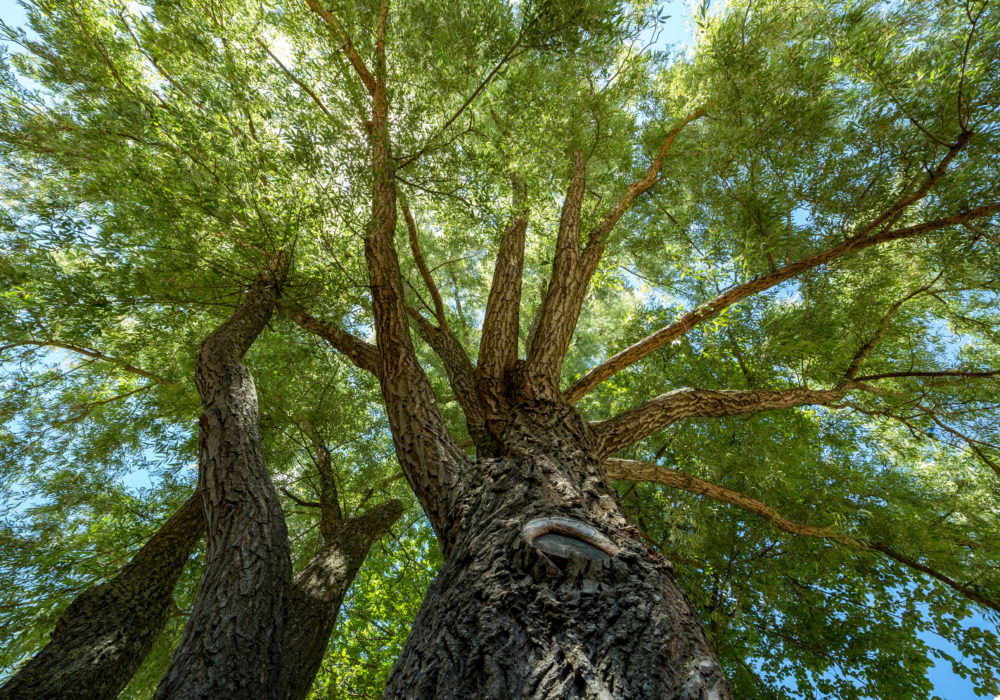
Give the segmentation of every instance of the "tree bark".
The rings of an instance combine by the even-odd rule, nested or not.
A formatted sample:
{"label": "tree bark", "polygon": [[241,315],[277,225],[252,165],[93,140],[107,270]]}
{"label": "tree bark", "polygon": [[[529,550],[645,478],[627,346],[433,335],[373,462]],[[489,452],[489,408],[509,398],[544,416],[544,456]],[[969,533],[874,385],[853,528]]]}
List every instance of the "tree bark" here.
{"label": "tree bark", "polygon": [[404,512],[399,500],[390,500],[359,516],[340,521],[334,524],[326,536],[326,544],[295,578],[288,606],[288,616],[283,646],[286,663],[282,673],[281,696],[282,700],[303,700],[307,695],[324,656],[343,599],[374,542],[381,538]]}
{"label": "tree bark", "polygon": [[83,699],[102,700],[117,697],[148,654],[170,617],[175,585],[204,529],[204,519],[199,495],[194,495],[161,527],[114,578],[82,593],[65,610],[51,635],[52,641],[0,689],[1,700]]}
{"label": "tree bark", "polygon": [[199,483],[207,529],[206,568],[192,612],[170,666],[156,692],[156,698],[246,698],[277,700],[282,663],[282,646],[292,575],[287,527],[263,457],[255,385],[249,370],[239,361],[269,321],[290,261],[285,253],[279,252],[260,276],[241,307],[203,342],[196,359],[195,380],[203,405],[199,442]]}
{"label": "tree bark", "polygon": [[550,698],[726,700],[732,697],[698,615],[675,581],[671,564],[642,544],[592,448],[590,429],[569,404],[520,398],[503,429],[503,457],[476,461],[459,505],[457,536],[451,553],[427,596],[388,683],[386,699]]}

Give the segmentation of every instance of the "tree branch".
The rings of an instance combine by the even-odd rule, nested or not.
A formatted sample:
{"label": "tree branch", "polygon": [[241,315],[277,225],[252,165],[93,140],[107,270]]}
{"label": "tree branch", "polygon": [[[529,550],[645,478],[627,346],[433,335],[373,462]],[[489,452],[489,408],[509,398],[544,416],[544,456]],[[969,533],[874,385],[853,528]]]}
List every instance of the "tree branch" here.
{"label": "tree branch", "polygon": [[511,217],[504,231],[497,257],[483,323],[475,379],[477,393],[486,410],[488,420],[504,415],[508,409],[504,397],[504,376],[517,360],[525,237],[528,223],[527,193],[524,178],[512,173],[511,180],[513,192]]}
{"label": "tree branch", "polygon": [[378,348],[335,326],[320,320],[299,309],[285,305],[279,305],[279,310],[308,332],[316,335],[325,340],[336,350],[344,355],[356,366],[373,374],[377,377],[381,375],[381,361]]}
{"label": "tree branch", "polygon": [[940,572],[901,554],[883,544],[856,539],[829,528],[820,528],[790,521],[771,507],[744,494],[669,468],[633,460],[607,459],[605,465],[608,475],[613,480],[656,483],[713,499],[719,502],[735,506],[759,516],[784,532],[794,535],[831,540],[846,547],[857,550],[879,552],[908,567],[932,577],[969,599],[991,609],[1000,612],[1000,604],[987,599]]}
{"label": "tree branch", "polygon": [[0,337],[0,341],[10,344],[0,348],[0,352],[11,347],[22,346],[50,347],[64,349],[94,359],[110,363],[125,371],[151,380],[162,385],[168,385],[173,383],[160,376],[132,365],[121,359],[104,354],[99,351],[52,339],[43,340],[27,339],[16,339],[4,337]]}
{"label": "tree branch", "polygon": [[338,19],[329,11],[321,8],[316,0],[305,0],[311,10],[322,18],[333,30],[343,43],[341,47],[358,76],[370,94],[374,95],[376,88],[376,82],[354,46],[350,36]]}
{"label": "tree branch", "polygon": [[864,238],[854,237],[836,246],[798,261],[769,274],[733,288],[691,311],[674,322],[618,353],[585,374],[563,393],[563,398],[574,404],[595,387],[618,372],[686,333],[692,328],[741,300],[771,288],[804,272],[850,254],[873,246],[910,238],[1000,212],[1000,203],[992,203],[947,217],[904,228],[885,231]]}
{"label": "tree branch", "polygon": [[863,346],[856,353],[844,375],[845,380],[854,380],[864,361],[873,350],[877,347],[888,328],[893,317],[906,302],[925,292],[944,275],[943,270],[934,280],[894,303],[880,321],[879,326],[874,336]]}
{"label": "tree branch", "polygon": [[283,700],[304,700],[320,667],[344,597],[373,544],[387,532],[403,513],[402,504],[397,500],[390,500],[363,514],[336,523],[325,537],[325,544],[295,578],[288,600],[288,620],[283,642],[283,665],[279,697]]}
{"label": "tree branch", "polygon": [[417,360],[410,335],[402,277],[394,241],[397,218],[396,191],[389,126],[388,98],[385,90],[384,48],[378,52],[380,60],[372,105],[372,213],[365,241],[365,255],[370,278],[375,330],[381,361],[380,384],[397,456],[409,483],[434,528],[446,557],[454,542],[454,507],[462,482],[460,476],[469,463],[448,430],[427,377]]}
{"label": "tree branch", "polygon": [[805,405],[823,405],[832,403],[843,397],[843,390],[812,390],[804,387],[782,390],[701,390],[690,388],[683,388],[666,393],[606,420],[591,423],[595,452],[602,459],[633,445],[657,431],[685,418],[745,415]]}
{"label": "tree branch", "polygon": [[705,114],[705,107],[685,117],[666,137],[643,178],[629,186],[624,194],[599,223],[590,230],[585,251],[581,252],[581,213],[585,187],[583,154],[574,153],[574,178],[568,190],[564,203],[551,279],[540,313],[537,332],[533,337],[534,342],[529,350],[528,367],[546,392],[557,393],[563,360],[569,348],[582,308],[590,281],[600,262],[608,236],[636,198],[653,187],[668,151],[677,137],[687,125]]}
{"label": "tree branch", "polygon": [[581,242],[582,209],[585,192],[585,162],[581,151],[574,151],[573,177],[564,199],[550,281],[539,314],[538,326],[527,355],[528,370],[533,374],[541,392],[554,397],[557,393],[563,359],[571,341],[579,311],[575,300],[580,282],[578,261],[580,256]]}
{"label": "tree branch", "polygon": [[262,40],[256,37],[255,41],[268,55],[288,78],[302,89],[321,110],[328,117],[333,118],[333,116],[326,106],[316,93],[305,83],[296,77],[294,73],[278,58]]}
{"label": "tree branch", "polygon": [[195,494],[142,546],[115,577],[83,592],[64,610],[51,634],[51,641],[0,688],[0,697],[72,697],[85,688],[89,697],[114,698],[122,691],[148,654],[171,616],[174,588],[204,530],[205,523],[200,495]]}
{"label": "tree branch", "polygon": [[418,331],[442,361],[451,388],[465,416],[467,428],[477,449],[478,456],[483,457],[497,452],[498,448],[495,438],[489,435],[486,429],[486,415],[476,391],[475,370],[462,344],[450,329],[436,327],[411,306],[407,305],[406,310],[416,323]]}
{"label": "tree branch", "polygon": [[401,204],[408,231],[410,247],[416,264],[426,287],[431,295],[434,307],[434,313],[440,329],[447,330],[448,326],[443,301],[438,288],[427,266],[419,245],[415,221],[405,199],[401,197]]}
{"label": "tree branch", "polygon": [[705,496],[719,502],[738,507],[761,517],[786,533],[814,538],[830,539],[849,547],[856,548],[858,541],[830,528],[819,528],[790,521],[765,504],[741,493],[685,473],[662,466],[633,460],[611,458],[606,460],[604,464],[610,479],[620,481],[656,483],[698,495]]}
{"label": "tree branch", "polygon": [[[225,696],[234,686],[252,697],[272,697],[280,679],[281,639],[292,572],[287,526],[263,456],[256,388],[251,373],[240,360],[269,322],[287,273],[291,256],[280,250],[259,275],[241,307],[204,339],[195,359],[195,382],[204,408],[199,423],[199,485],[206,525],[206,568],[195,603],[169,667],[158,686],[155,697]],[[246,595],[252,586],[253,607],[230,604],[234,596]],[[259,639],[259,644],[247,645],[240,642],[246,638]],[[205,647],[220,650],[207,658],[204,652]]]}

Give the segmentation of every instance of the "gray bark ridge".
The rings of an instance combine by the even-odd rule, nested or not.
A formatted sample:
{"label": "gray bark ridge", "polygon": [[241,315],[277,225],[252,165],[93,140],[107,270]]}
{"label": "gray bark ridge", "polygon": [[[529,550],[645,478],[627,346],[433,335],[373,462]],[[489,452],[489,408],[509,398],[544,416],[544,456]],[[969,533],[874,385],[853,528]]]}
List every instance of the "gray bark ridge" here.
{"label": "gray bark ridge", "polygon": [[615,699],[730,700],[730,691],[699,616],[674,579],[672,565],[643,544],[592,449],[589,427],[568,403],[522,400],[508,419],[503,435],[504,456],[477,461],[459,508],[461,517],[454,548],[426,597],[388,683],[385,697],[394,700],[506,698],[611,700]]}
{"label": "gray bark ridge", "polygon": [[196,359],[195,380],[204,410],[199,425],[199,485],[206,521],[206,567],[193,609],[168,670],[157,689],[155,698],[211,699],[239,698],[278,699],[285,620],[292,577],[288,535],[284,517],[263,457],[255,386],[250,372],[240,361],[270,319],[289,265],[289,255],[279,251],[258,278],[240,308],[204,340]]}
{"label": "gray bark ridge", "polygon": [[173,604],[173,590],[197,542],[204,532],[204,519],[199,495],[190,498],[150,539],[113,579],[81,593],[62,614],[48,644],[0,689],[2,700],[113,699],[122,691],[148,654],[170,617]]}
{"label": "gray bark ridge", "polygon": [[394,499],[381,504],[361,515],[339,521],[332,526],[326,538],[326,543],[296,577],[291,591],[284,643],[285,665],[282,674],[281,700],[304,700],[319,669],[345,595],[373,544],[385,534],[403,513],[401,502]]}

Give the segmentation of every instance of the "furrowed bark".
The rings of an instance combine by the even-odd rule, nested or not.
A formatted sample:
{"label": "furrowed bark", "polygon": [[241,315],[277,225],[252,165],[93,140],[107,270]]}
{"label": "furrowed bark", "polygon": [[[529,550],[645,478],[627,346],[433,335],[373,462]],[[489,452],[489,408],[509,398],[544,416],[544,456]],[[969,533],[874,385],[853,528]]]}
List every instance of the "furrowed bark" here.
{"label": "furrowed bark", "polygon": [[683,388],[666,393],[606,420],[589,424],[594,434],[595,452],[603,459],[633,445],[657,431],[685,418],[745,415],[805,405],[823,405],[834,403],[844,397],[844,390],[814,390],[803,388],[780,390],[705,390]]}
{"label": "furrowed bark", "polygon": [[377,377],[381,374],[381,363],[378,348],[335,326],[324,322],[302,311],[291,308],[282,307],[282,311],[295,321],[301,328],[325,340],[336,350],[344,355],[356,366],[373,374]]}
{"label": "furrowed bark", "polygon": [[204,519],[200,498],[197,494],[189,499],[150,539],[114,578],[82,593],[69,605],[60,618],[48,644],[0,689],[0,700],[66,699],[109,700],[119,695],[146,657],[172,614],[174,587],[204,530]]}
{"label": "furrowed bark", "polygon": [[385,83],[384,40],[387,6],[383,4],[380,15],[379,64],[372,110],[372,168],[373,180],[371,225],[365,240],[365,253],[369,271],[377,342],[382,364],[380,383],[397,456],[407,480],[428,517],[446,554],[453,542],[452,518],[455,501],[467,460],[448,430],[436,402],[431,385],[416,358],[410,336],[402,278],[394,242],[396,223],[396,189],[388,123],[388,106]]}
{"label": "furrowed bark", "polygon": [[302,700],[308,696],[311,685],[319,669],[345,595],[367,555],[371,546],[386,533],[402,514],[403,508],[399,501],[390,500],[361,515],[336,522],[324,533],[325,545],[295,578],[288,604],[288,618],[283,646],[286,662],[282,677],[280,697],[284,700]]}
{"label": "furrowed bark", "polygon": [[204,410],[199,425],[199,486],[206,520],[207,542],[206,567],[191,615],[168,670],[157,689],[155,698],[258,698],[270,700],[278,699],[288,595],[292,580],[288,536],[284,518],[263,457],[255,386],[250,372],[240,361],[267,323],[274,308],[289,265],[289,255],[280,251],[256,282],[241,307],[203,342],[196,359],[195,380]]}
{"label": "furrowed bark", "polygon": [[462,516],[454,548],[427,595],[389,681],[385,698],[456,700],[507,698],[609,700],[613,698],[728,700],[731,696],[698,615],[674,580],[671,564],[644,546],[589,446],[589,428],[570,405],[512,398],[515,407],[502,430],[503,458],[477,460],[460,504]]}
{"label": "furrowed bark", "polygon": [[656,483],[713,499],[719,502],[734,506],[759,516],[788,534],[821,539],[828,539],[851,549],[878,552],[914,570],[929,576],[943,583],[970,600],[996,611],[1000,611],[1000,604],[988,599],[937,570],[916,561],[883,544],[850,537],[830,528],[816,527],[790,521],[768,505],[744,494],[669,468],[639,461],[620,459],[609,459],[604,462],[609,478],[621,481]]}
{"label": "furrowed bark", "polygon": [[862,238],[852,238],[836,246],[781,268],[775,272],[735,287],[682,316],[681,318],[613,356],[585,374],[563,393],[563,399],[573,404],[605,380],[687,332],[699,324],[739,301],[771,288],[808,270],[826,264],[844,256],[873,246],[910,238],[1000,212],[1000,203],[992,203],[947,217],[914,226],[886,231]]}
{"label": "furrowed bark", "polygon": [[496,420],[508,412],[510,408],[504,396],[504,374],[513,368],[518,356],[518,342],[525,238],[528,222],[527,197],[525,181],[514,173],[511,178],[513,190],[513,213],[503,235],[497,257],[483,323],[475,379],[477,393],[486,411],[487,421]]}
{"label": "furrowed bark", "polygon": [[535,377],[534,382],[541,395],[550,400],[556,398],[563,359],[571,341],[579,311],[573,312],[580,282],[579,260],[581,248],[581,221],[586,182],[585,177],[585,164],[582,153],[575,151],[574,156],[574,175],[564,200],[550,281],[539,315],[538,325],[527,354],[527,366]]}
{"label": "furrowed bark", "polygon": [[467,428],[480,455],[495,452],[496,444],[486,431],[484,410],[476,393],[475,370],[463,346],[449,327],[441,294],[427,266],[419,245],[416,224],[407,204],[403,200],[402,208],[408,231],[411,250],[422,279],[432,299],[437,326],[431,323],[412,307],[407,306],[407,311],[417,324],[418,331],[442,361],[451,387],[466,419]]}
{"label": "furrowed bark", "polygon": [[583,156],[578,152],[574,154],[576,175],[566,195],[551,279],[539,318],[539,325],[529,352],[528,363],[534,372],[554,383],[552,399],[557,391],[563,360],[569,348],[586,296],[590,281],[597,269],[604,251],[608,236],[636,198],[654,186],[666,155],[676,138],[687,125],[705,115],[704,107],[687,116],[666,137],[643,178],[629,186],[625,193],[599,223],[590,230],[585,250],[580,251],[581,215],[585,185]]}
{"label": "furrowed bark", "polygon": [[442,361],[451,388],[465,416],[467,429],[479,456],[491,456],[496,454],[498,447],[496,439],[487,431],[485,410],[477,395],[475,381],[475,370],[461,343],[450,329],[436,327],[424,318],[414,309],[408,306],[407,311],[416,322],[418,331]]}

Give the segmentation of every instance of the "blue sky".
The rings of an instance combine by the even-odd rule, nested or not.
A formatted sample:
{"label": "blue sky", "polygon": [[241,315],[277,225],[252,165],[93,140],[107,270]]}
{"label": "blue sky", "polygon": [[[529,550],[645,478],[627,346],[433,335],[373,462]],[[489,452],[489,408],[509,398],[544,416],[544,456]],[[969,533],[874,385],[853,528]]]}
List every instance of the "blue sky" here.
{"label": "blue sky", "polygon": [[[972,700],[986,696],[976,695],[970,682],[952,673],[950,666],[947,662],[939,662],[932,670],[930,674],[937,695],[944,700]],[[671,15],[658,37],[657,45],[664,46],[671,44],[691,44],[695,41],[686,21],[690,16],[690,9],[679,1],[666,6],[665,12]],[[13,0],[0,0],[0,19],[11,25],[19,25],[25,20],[22,8]],[[126,484],[133,487],[148,487],[150,483],[148,473],[140,471],[125,480]],[[932,645],[953,654],[958,654],[956,650],[936,635],[925,635],[925,639]],[[976,616],[966,620],[966,626],[992,627],[991,623],[980,616]]]}

